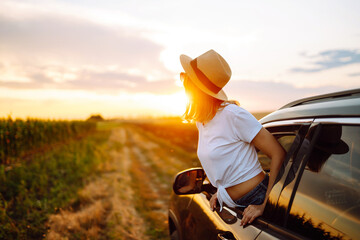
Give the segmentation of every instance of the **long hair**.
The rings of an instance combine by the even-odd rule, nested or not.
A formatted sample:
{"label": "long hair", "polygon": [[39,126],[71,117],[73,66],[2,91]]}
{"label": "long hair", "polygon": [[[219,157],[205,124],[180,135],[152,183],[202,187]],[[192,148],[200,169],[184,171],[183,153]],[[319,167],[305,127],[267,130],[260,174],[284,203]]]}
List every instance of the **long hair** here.
{"label": "long hair", "polygon": [[183,114],[183,118],[188,122],[198,122],[205,123],[211,120],[216,114],[218,110],[224,107],[223,103],[229,103],[229,104],[233,103],[239,105],[236,101],[226,101],[215,98],[205,93],[198,88],[191,80],[186,74],[182,75],[182,79],[185,90],[188,100],[186,107],[185,113]]}

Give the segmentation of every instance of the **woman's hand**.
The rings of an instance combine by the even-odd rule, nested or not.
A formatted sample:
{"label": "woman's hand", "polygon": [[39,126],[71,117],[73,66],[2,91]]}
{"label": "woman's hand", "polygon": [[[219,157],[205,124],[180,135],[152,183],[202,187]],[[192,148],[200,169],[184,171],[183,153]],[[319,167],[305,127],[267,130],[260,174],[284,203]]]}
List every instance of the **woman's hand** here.
{"label": "woman's hand", "polygon": [[187,186],[182,187],[179,189],[177,190],[181,193],[187,193],[194,189],[194,187],[190,185],[185,185]]}
{"label": "woman's hand", "polygon": [[266,205],[262,204],[260,205],[250,205],[246,208],[245,209],[243,213],[243,216],[241,221],[240,226],[244,226],[244,225],[252,223],[255,219],[263,214],[265,206]]}
{"label": "woman's hand", "polygon": [[213,212],[215,210],[217,203],[217,192],[214,194],[213,194],[210,200],[210,208]]}

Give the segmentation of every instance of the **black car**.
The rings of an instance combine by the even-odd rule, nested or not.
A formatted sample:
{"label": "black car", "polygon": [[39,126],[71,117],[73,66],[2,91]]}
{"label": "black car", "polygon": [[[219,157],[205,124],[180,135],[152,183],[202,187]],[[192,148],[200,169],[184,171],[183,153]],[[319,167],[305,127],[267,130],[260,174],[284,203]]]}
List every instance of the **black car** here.
{"label": "black car", "polygon": [[[169,208],[169,230],[172,239],[360,239],[360,89],[346,91],[317,96],[299,100],[288,104],[260,120],[264,127],[273,134],[287,151],[286,158],[272,190],[263,215],[250,224],[243,227],[239,225],[243,209],[237,208],[224,207],[221,213],[218,208],[214,212],[210,210],[209,200],[216,189],[209,183],[203,170],[199,168],[185,170],[176,176],[173,186],[174,192],[171,197]],[[258,152],[259,159],[265,171],[269,171],[269,160],[266,155]]]}

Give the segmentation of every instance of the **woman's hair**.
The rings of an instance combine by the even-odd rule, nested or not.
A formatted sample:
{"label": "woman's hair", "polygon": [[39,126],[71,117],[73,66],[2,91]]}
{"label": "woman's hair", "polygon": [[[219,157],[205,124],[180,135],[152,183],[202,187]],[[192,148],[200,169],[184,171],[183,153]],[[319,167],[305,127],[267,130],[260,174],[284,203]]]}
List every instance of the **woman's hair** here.
{"label": "woman's hair", "polygon": [[207,94],[202,91],[192,82],[190,78],[186,75],[183,79],[183,83],[188,100],[185,112],[183,116],[187,122],[200,122],[204,123],[210,121],[216,114],[218,110],[224,107],[223,103],[235,104],[239,105],[237,101],[226,101],[215,98]]}

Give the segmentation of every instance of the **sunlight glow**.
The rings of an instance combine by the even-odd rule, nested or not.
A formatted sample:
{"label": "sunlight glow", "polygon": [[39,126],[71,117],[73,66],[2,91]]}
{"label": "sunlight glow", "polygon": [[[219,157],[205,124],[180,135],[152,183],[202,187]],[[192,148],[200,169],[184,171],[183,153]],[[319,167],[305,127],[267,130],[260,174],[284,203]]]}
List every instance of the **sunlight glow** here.
{"label": "sunlight glow", "polygon": [[184,91],[180,91],[178,92],[173,94],[165,95],[148,95],[143,97],[143,99],[142,99],[149,109],[155,109],[155,115],[180,115],[185,111],[186,103],[186,95]]}
{"label": "sunlight glow", "polygon": [[61,118],[66,119],[84,119],[94,112],[102,115],[106,118],[112,118],[123,117],[127,118],[142,117],[181,116],[184,113],[186,104],[186,96],[183,90],[175,93],[166,95],[159,95],[147,93],[139,93],[131,94],[124,92],[115,95],[99,94],[83,91],[51,89],[45,91],[41,90],[13,90],[4,88],[0,88],[0,95],[8,97],[5,103],[0,97],[0,116],[6,116],[10,115],[15,118],[25,118],[29,117],[42,118],[52,118],[57,119]]}

